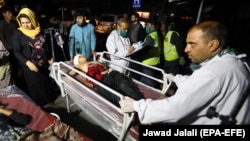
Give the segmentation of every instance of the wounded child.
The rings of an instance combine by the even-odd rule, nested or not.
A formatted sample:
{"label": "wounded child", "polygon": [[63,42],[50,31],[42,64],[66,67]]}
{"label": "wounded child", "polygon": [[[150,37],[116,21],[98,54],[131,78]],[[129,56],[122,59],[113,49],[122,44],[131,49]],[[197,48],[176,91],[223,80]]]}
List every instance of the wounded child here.
{"label": "wounded child", "polygon": [[[123,74],[117,71],[111,70],[107,67],[99,62],[95,61],[87,61],[87,58],[82,55],[76,55],[74,58],[73,62],[75,66],[75,68],[80,70],[87,74],[89,76],[101,82],[107,86],[126,96],[128,96],[136,100],[143,99],[144,97],[142,93],[140,91],[135,82],[133,82],[130,78]],[[98,92],[104,97],[116,105],[119,106],[119,104],[120,98],[109,91],[102,87],[97,85],[89,80],[86,79],[83,83],[89,87],[93,88],[95,87]],[[76,72],[72,70],[72,71],[69,72],[69,75],[74,76],[76,75]]]}

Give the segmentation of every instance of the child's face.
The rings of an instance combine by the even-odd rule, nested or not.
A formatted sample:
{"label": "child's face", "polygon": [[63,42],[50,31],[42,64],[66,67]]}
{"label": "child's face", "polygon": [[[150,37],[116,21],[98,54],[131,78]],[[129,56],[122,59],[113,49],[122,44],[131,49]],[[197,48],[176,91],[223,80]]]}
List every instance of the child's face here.
{"label": "child's face", "polygon": [[79,59],[77,60],[79,60],[79,64],[87,62],[87,58],[81,55],[80,57],[79,55]]}

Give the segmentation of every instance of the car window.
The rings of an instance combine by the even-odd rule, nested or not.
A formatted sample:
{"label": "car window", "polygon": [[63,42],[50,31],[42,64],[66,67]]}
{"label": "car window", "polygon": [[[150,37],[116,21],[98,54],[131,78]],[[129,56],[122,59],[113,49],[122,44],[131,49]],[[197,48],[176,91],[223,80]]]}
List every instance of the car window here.
{"label": "car window", "polygon": [[116,17],[112,16],[101,16],[100,18],[100,22],[101,21],[114,22],[116,20],[114,18]]}

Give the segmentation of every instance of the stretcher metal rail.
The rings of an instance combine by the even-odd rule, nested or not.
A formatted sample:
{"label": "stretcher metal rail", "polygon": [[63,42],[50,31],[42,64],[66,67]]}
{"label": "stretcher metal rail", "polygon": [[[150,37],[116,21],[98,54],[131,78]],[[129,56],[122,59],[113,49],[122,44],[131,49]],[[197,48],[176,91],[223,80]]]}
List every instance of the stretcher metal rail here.
{"label": "stretcher metal rail", "polygon": [[[131,137],[128,132],[130,127],[130,125],[133,120],[135,116],[135,113],[125,113],[118,107],[97,93],[95,89],[90,88],[79,81],[81,78],[87,79],[102,87],[111,92],[115,95],[122,99],[124,96],[120,93],[110,88],[105,85],[82,72],[74,68],[70,62],[57,62],[52,65],[51,74],[52,78],[56,81],[59,86],[61,91],[61,95],[66,98],[67,110],[70,113],[70,107],[76,104],[84,111],[103,128],[108,131],[112,133],[119,141],[126,140],[138,140],[134,138],[136,137]],[[156,70],[161,72],[163,77],[161,79],[152,77],[135,70],[131,69],[127,67],[121,66],[129,71],[127,72],[133,72],[143,76],[147,77],[156,81],[162,84],[162,89],[153,88],[136,80],[132,78],[135,83],[143,87],[146,87],[156,93],[156,95],[164,95],[168,89],[171,83],[171,81],[167,79],[166,75],[163,70],[155,67],[149,66],[145,66]],[[107,65],[112,63],[106,56],[113,55],[106,52],[99,52],[96,60],[102,63]],[[67,70],[74,70],[79,75],[78,78],[73,77],[69,75]],[[135,63],[139,65],[144,65],[141,63],[130,59],[124,58],[119,58],[131,62]],[[70,103],[69,97],[72,101],[74,102]]]}

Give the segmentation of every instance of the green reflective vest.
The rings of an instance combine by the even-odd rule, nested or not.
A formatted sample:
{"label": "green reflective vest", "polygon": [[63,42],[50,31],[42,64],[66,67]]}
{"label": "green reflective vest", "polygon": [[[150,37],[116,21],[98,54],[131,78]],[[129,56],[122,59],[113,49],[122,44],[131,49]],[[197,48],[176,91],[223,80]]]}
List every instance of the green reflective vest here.
{"label": "green reflective vest", "polygon": [[153,31],[155,32],[151,32],[148,36],[150,36],[154,39],[154,43],[153,47],[149,50],[145,56],[146,59],[143,60],[142,63],[148,65],[152,66],[157,65],[160,63],[160,58],[161,48],[159,46],[159,38],[157,32],[158,31]]}
{"label": "green reflective vest", "polygon": [[[166,35],[165,36],[163,46],[164,44],[163,49],[163,50],[165,61],[172,61],[180,58],[179,57],[179,56],[176,49],[176,46],[170,42],[171,40],[172,35],[174,31],[168,31]],[[178,37],[180,35],[176,32],[177,33]]]}

